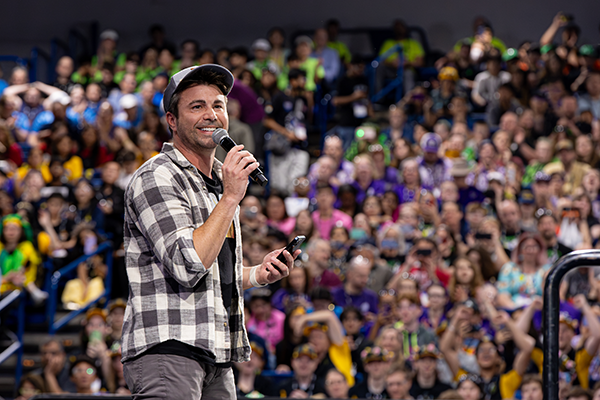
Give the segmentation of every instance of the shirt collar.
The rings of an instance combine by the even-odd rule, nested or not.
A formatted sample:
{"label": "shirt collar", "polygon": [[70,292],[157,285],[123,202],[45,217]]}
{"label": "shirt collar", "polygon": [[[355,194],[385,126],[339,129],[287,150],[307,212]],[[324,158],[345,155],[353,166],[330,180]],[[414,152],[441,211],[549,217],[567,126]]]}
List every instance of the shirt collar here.
{"label": "shirt collar", "polygon": [[[161,152],[168,156],[173,162],[182,168],[192,168],[194,167],[188,159],[170,142],[167,142],[163,144]],[[222,179],[222,164],[219,160],[215,158],[214,160],[213,167],[214,172]]]}

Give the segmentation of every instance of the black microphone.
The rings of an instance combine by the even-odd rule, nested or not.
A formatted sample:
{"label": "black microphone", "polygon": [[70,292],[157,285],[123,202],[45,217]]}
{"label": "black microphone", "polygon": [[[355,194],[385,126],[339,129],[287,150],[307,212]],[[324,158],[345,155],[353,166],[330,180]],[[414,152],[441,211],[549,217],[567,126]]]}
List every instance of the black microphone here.
{"label": "black microphone", "polygon": [[[237,145],[231,138],[226,130],[221,128],[217,128],[212,135],[212,139],[215,143],[219,145],[227,152]],[[268,180],[264,174],[259,165],[259,167],[250,173],[250,178],[255,182],[264,187],[268,182]]]}

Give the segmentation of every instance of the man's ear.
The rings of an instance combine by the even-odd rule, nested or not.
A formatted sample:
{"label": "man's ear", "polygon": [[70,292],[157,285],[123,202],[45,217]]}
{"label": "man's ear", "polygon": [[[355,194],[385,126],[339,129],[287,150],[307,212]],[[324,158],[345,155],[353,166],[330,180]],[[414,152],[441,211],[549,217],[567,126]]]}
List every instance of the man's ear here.
{"label": "man's ear", "polygon": [[177,117],[175,117],[175,115],[170,112],[167,112],[165,116],[166,118],[167,123],[171,131],[174,132],[176,131],[177,121]]}

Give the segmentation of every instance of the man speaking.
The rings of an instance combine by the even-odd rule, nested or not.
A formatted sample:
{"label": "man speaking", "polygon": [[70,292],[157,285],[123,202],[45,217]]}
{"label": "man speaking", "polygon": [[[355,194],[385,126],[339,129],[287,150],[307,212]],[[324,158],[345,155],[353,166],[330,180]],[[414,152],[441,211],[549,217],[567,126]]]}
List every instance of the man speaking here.
{"label": "man speaking", "polygon": [[293,265],[293,256],[285,251],[286,265],[275,259],[281,250],[270,252],[261,264],[253,267],[243,267],[242,246],[238,204],[245,195],[249,176],[258,166],[255,158],[240,145],[231,148],[222,164],[214,158],[216,145],[211,136],[216,128],[228,129],[227,98],[234,81],[232,74],[221,66],[209,64],[185,69],[174,75],[165,91],[163,101],[167,122],[173,135],[173,143],[164,144],[161,153],[143,164],[134,175],[126,191],[125,230],[126,264],[130,290],[122,336],[124,374],[134,399],[235,399],[235,387],[231,363],[249,361],[251,350],[244,326],[243,290],[277,281],[288,274]]}

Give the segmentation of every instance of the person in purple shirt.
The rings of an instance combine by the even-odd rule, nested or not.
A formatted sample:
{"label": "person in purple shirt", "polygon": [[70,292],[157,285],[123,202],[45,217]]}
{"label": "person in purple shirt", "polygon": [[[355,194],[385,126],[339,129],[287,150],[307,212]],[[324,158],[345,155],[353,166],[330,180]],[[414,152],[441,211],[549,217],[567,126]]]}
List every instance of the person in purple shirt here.
{"label": "person in purple shirt", "polygon": [[357,256],[350,260],[346,273],[346,281],[344,285],[333,289],[332,294],[334,302],[340,307],[353,306],[361,310],[364,315],[371,314],[377,314],[378,310],[378,297],[376,293],[366,288],[369,279],[371,264],[368,259],[361,256]]}
{"label": "person in purple shirt", "polygon": [[258,97],[255,92],[241,81],[236,79],[229,95],[229,99],[236,99],[240,104],[240,114],[239,119],[250,126],[253,133],[255,145],[255,150],[254,155],[259,159],[263,158],[264,132],[263,124],[262,122],[265,115],[263,107],[258,103]]}
{"label": "person in purple shirt", "polygon": [[467,184],[466,181],[467,176],[471,173],[472,169],[469,165],[467,161],[461,158],[453,160],[453,165],[450,171],[450,173],[454,180],[458,188],[459,198],[458,202],[461,206],[461,210],[464,212],[468,204],[473,202],[482,203],[484,199],[484,194],[475,187]]}
{"label": "person in purple shirt", "polygon": [[418,201],[422,191],[430,189],[422,186],[421,183],[421,178],[419,174],[419,165],[415,158],[408,158],[401,162],[402,180],[404,182],[396,187],[396,192],[398,196],[400,204],[409,203]]}
{"label": "person in purple shirt", "polygon": [[[434,191],[438,190],[442,182],[452,180],[450,173],[452,162],[448,159],[443,157],[439,157],[438,153],[442,140],[439,135],[432,133],[426,133],[421,140],[420,145],[424,153],[422,156],[417,157],[417,161],[419,164],[419,172],[422,184],[428,186],[435,188]],[[438,193],[434,193],[437,199],[439,196],[439,191]]]}
{"label": "person in purple shirt", "polygon": [[[324,141],[323,154],[332,157],[336,163],[336,168],[335,177],[339,180],[340,184],[351,184],[354,180],[354,172],[355,168],[353,163],[343,158],[344,152],[342,139],[337,136],[327,136]],[[308,178],[311,180],[316,178],[319,166],[318,163],[314,163],[310,168]]]}
{"label": "person in purple shirt", "polygon": [[355,170],[355,180],[352,184],[357,190],[356,200],[358,204],[362,204],[367,195],[382,195],[388,188],[385,181],[375,179],[375,167],[371,158],[366,155],[359,155],[354,158]]}

